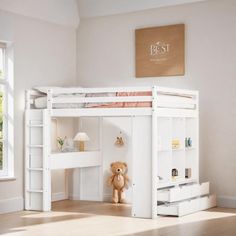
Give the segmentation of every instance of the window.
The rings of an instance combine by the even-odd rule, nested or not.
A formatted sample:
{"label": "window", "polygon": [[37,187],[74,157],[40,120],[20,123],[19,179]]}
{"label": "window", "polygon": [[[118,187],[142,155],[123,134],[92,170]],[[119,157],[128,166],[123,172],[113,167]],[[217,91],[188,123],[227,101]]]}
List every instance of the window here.
{"label": "window", "polygon": [[0,177],[13,177],[13,151],[14,153],[13,144],[13,120],[14,122],[13,115],[14,112],[13,107],[13,64],[12,51],[11,47],[6,44],[0,42]]}

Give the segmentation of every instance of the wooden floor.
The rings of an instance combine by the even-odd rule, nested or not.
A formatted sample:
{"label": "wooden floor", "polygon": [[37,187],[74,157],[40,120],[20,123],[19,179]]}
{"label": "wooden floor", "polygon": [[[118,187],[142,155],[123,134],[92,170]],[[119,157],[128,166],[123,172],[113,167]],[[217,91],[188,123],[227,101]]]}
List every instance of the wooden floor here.
{"label": "wooden floor", "polygon": [[133,236],[217,236],[236,236],[236,209],[232,209],[214,208],[208,211],[200,212],[179,218],[173,217],[160,217],[154,220],[146,219],[130,218],[131,209],[129,205],[115,205],[108,203],[87,202],[75,201],[67,201],[53,202],[53,211],[44,213],[27,211],[0,215],[0,235],[9,235],[36,236],[40,235],[47,236],[58,236],[62,235],[75,236],[110,236],[114,235]]}

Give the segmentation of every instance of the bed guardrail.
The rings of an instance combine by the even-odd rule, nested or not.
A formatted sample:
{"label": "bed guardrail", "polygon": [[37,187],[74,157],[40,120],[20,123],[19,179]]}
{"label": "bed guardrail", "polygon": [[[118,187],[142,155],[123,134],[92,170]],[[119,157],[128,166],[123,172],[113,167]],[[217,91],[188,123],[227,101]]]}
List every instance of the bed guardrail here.
{"label": "bed guardrail", "polygon": [[[47,109],[55,109],[54,105],[57,104],[78,104],[82,106],[86,104],[85,108],[90,108],[94,106],[88,106],[95,103],[101,105],[105,104],[124,103],[130,104],[133,103],[144,103],[150,107],[152,106],[152,101],[157,97],[157,107],[167,107],[174,108],[172,107],[181,108],[182,105],[186,109],[196,109],[198,104],[198,92],[190,90],[168,88],[155,86],[154,87],[133,87],[101,88],[53,88],[47,89],[47,95],[33,90],[28,90],[26,94],[26,106],[29,110],[34,103],[34,99],[39,97],[46,96],[47,102]],[[156,91],[154,95],[152,92]]]}

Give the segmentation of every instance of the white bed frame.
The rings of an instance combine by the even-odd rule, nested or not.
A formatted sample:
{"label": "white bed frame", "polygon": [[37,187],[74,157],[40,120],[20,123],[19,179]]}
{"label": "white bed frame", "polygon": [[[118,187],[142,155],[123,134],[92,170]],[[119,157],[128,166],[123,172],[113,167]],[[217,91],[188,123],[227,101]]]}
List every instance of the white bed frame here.
{"label": "white bed frame", "polygon": [[[158,189],[169,188],[190,183],[198,183],[199,179],[198,162],[199,158],[198,147],[198,119],[199,115],[198,98],[198,92],[194,91],[153,86],[154,87],[133,87],[111,88],[66,88],[48,89],[47,94],[47,109],[35,109],[33,104],[36,97],[42,96],[42,94],[33,90],[26,91],[25,134],[25,209],[32,210],[49,211],[51,208],[51,170],[56,169],[78,168],[89,167],[98,167],[100,177],[99,184],[100,198],[96,200],[103,200],[103,192],[102,170],[101,166],[103,161],[102,150],[91,152],[83,152],[52,154],[50,142],[50,128],[51,118],[56,117],[101,117],[100,121],[104,117],[131,117],[134,119],[133,126],[133,168],[132,183],[133,193],[132,216],[148,218],[156,218],[158,213],[158,208],[157,204],[158,196]],[[160,145],[160,132],[168,132],[162,130],[172,125],[172,118],[176,124],[181,123],[185,129],[186,118],[191,120],[189,124],[194,126],[194,148],[192,156],[195,158],[193,167],[194,178],[186,179],[172,180],[169,172],[171,171],[170,167],[164,163],[166,159],[171,160],[171,155],[175,155],[172,149],[164,150]],[[64,104],[69,103],[93,103],[124,102],[152,102],[152,107],[116,108],[76,108],[54,109],[53,106],[56,103]],[[152,96],[125,96],[103,97],[68,97],[62,95],[75,94],[134,92],[148,92],[152,92]],[[158,179],[159,174],[158,168],[163,164],[161,171],[166,169],[167,177],[164,182]],[[189,98],[188,101],[181,101],[175,102],[169,96],[178,97]],[[145,132],[148,134],[148,139],[152,143],[142,147]],[[187,155],[187,151],[183,143],[182,146],[183,155]],[[174,137],[169,137],[168,143],[171,145],[171,140]],[[184,134],[181,142],[184,142],[186,135]],[[184,170],[185,166],[180,166],[180,170]],[[142,124],[145,117],[150,117]],[[145,127],[151,129],[144,132]],[[163,160],[166,155],[169,157]],[[142,168],[146,168],[144,172]]]}

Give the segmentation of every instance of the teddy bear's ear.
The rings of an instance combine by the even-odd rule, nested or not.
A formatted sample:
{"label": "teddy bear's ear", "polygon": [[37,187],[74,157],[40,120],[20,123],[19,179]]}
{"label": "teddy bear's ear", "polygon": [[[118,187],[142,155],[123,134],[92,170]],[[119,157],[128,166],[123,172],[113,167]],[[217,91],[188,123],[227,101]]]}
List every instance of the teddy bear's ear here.
{"label": "teddy bear's ear", "polygon": [[114,164],[114,162],[110,164],[110,166],[111,168]]}
{"label": "teddy bear's ear", "polygon": [[127,169],[127,165],[126,162],[123,162],[123,164]]}

